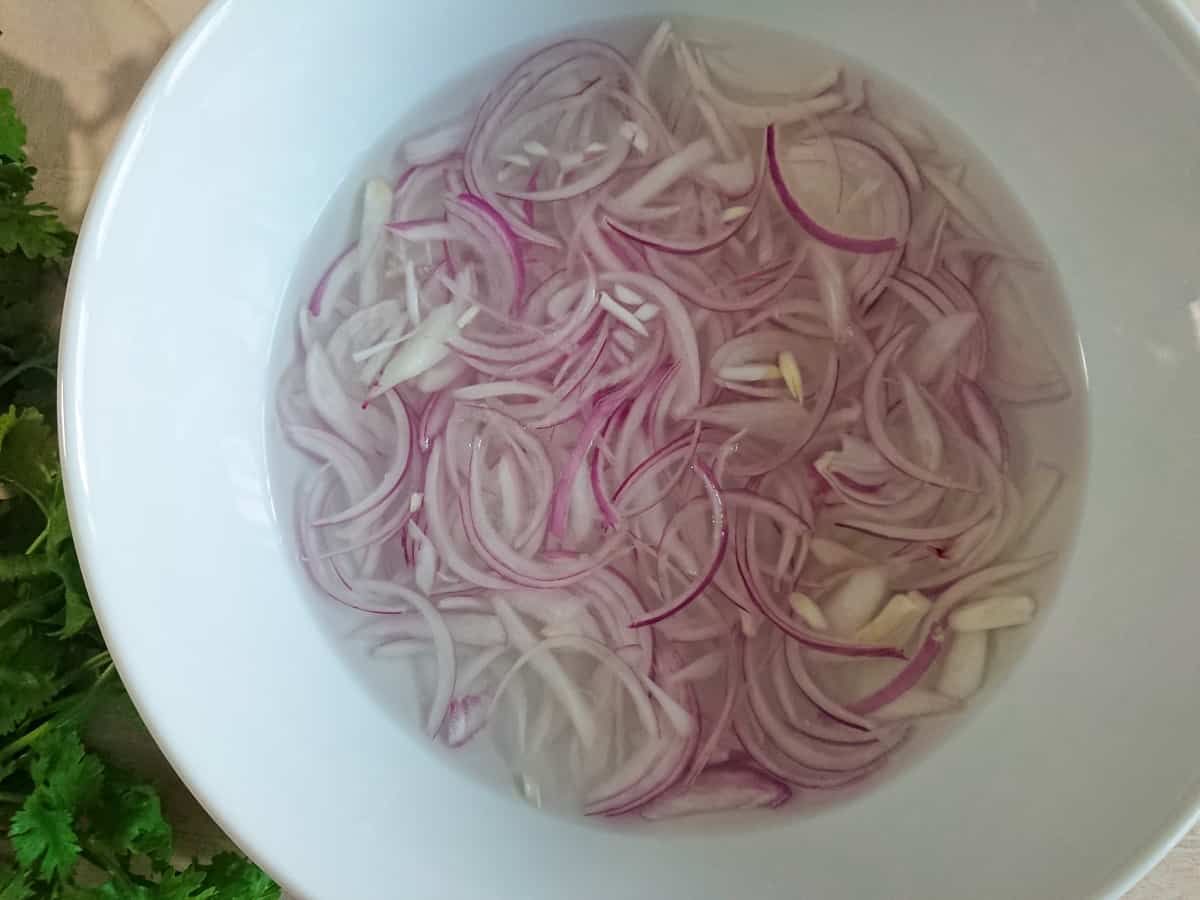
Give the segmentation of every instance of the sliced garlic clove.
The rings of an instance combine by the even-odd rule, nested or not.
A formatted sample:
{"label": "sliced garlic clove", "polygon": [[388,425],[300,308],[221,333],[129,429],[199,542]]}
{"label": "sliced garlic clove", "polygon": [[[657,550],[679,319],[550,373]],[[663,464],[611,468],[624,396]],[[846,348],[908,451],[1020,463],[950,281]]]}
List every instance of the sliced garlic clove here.
{"label": "sliced garlic clove", "polygon": [[823,610],[834,632],[846,636],[852,635],[869,622],[879,609],[887,593],[887,584],[884,569],[877,567],[868,567],[853,571],[835,590],[829,600],[823,604]]}
{"label": "sliced garlic clove", "polygon": [[962,606],[950,615],[949,622],[952,629],[959,632],[980,631],[1025,625],[1031,622],[1036,610],[1036,606],[1032,598],[1026,595],[1000,595],[970,602]]}
{"label": "sliced garlic clove", "polygon": [[825,632],[829,630],[829,622],[819,606],[808,595],[801,592],[792,592],[789,597],[789,601],[794,611],[806,625],[816,631]]}
{"label": "sliced garlic clove", "polygon": [[855,636],[857,640],[873,643],[886,642],[903,643],[928,611],[932,605],[931,601],[921,593],[913,591],[894,595],[877,615],[858,630]]}
{"label": "sliced garlic clove", "polygon": [[938,692],[964,701],[974,694],[982,684],[986,669],[988,650],[988,637],[986,631],[970,631],[955,634],[945,655],[937,684]]}

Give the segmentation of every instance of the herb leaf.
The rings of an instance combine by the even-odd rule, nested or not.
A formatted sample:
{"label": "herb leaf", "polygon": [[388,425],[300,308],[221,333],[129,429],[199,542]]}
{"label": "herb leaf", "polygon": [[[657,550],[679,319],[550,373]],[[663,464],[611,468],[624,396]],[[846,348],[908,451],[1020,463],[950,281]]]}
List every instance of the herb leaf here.
{"label": "herb leaf", "polygon": [[26,127],[19,117],[15,108],[11,91],[7,89],[0,89],[0,156],[6,157],[11,160],[23,162],[25,158],[24,147],[27,137]]}
{"label": "herb leaf", "polygon": [[16,859],[30,873],[44,881],[66,877],[73,871],[81,851],[73,826],[73,818],[69,808],[64,807],[48,788],[40,785],[26,800],[22,807],[13,817],[9,830],[9,835]]}
{"label": "herb leaf", "polygon": [[92,832],[119,856],[146,856],[159,871],[168,864],[172,853],[172,830],[163,815],[158,794],[151,786],[134,782],[122,773],[109,771],[99,801],[89,813]]}
{"label": "herb leaf", "polygon": [[0,900],[26,900],[34,895],[32,889],[25,880],[23,875],[10,867],[0,864]]}
{"label": "herb leaf", "polygon": [[260,869],[241,856],[231,853],[223,853],[215,856],[206,868],[207,883],[217,891],[216,896],[223,897],[236,897],[245,900],[274,900],[280,896],[279,887]]}

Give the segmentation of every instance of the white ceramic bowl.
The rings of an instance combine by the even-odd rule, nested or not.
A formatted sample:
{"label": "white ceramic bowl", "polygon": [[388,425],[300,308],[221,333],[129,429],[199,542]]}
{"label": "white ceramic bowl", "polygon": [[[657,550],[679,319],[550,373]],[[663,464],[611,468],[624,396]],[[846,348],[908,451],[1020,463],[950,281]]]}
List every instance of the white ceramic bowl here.
{"label": "white ceramic bowl", "polygon": [[[994,697],[948,741],[865,797],[810,818],[790,817],[743,831],[632,834],[579,826],[529,810],[444,766],[366,694],[317,622],[268,486],[266,425],[273,387],[267,361],[304,242],[342,179],[384,131],[462,71],[505,48],[594,19],[599,8],[584,3],[226,0],[211,7],[164,61],[134,111],[92,203],[72,276],[62,347],[62,435],[71,512],[91,594],[121,672],[147,722],[185,780],[228,832],[297,895],[320,900],[387,898],[823,898],[1071,898],[1115,895],[1136,880],[1194,819],[1200,799],[1200,613],[1196,532],[1200,499],[1200,103],[1196,66],[1200,45],[1182,7],[1166,0],[1121,3],[870,2],[664,0],[661,11],[735,15],[814,38],[869,62],[930,100],[984,149],[1032,216],[1060,266],[1088,359],[1091,452],[1085,524],[1060,597],[1025,658]],[[609,0],[604,16],[643,12],[637,0]]]}

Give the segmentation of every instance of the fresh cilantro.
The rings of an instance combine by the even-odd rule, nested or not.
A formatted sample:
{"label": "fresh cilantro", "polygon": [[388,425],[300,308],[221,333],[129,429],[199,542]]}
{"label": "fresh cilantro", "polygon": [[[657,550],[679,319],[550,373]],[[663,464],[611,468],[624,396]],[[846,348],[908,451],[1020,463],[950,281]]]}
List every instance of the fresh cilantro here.
{"label": "fresh cilantro", "polygon": [[73,871],[80,854],[80,848],[75,833],[70,809],[61,804],[45,786],[38,786],[12,818],[9,834],[17,860],[32,874],[44,881],[59,880]]}
{"label": "fresh cilantro", "polygon": [[61,636],[68,637],[78,633],[90,622],[91,616],[73,547],[60,473],[57,468],[57,452],[55,435],[40,413],[31,409],[18,411],[15,407],[0,416],[0,484],[4,484],[8,493],[17,495],[8,501],[32,503],[42,517],[42,527],[24,549],[0,555],[0,582],[19,582],[28,586],[50,579],[57,579],[56,590],[61,589]]}
{"label": "fresh cilantro", "polygon": [[172,851],[172,832],[163,814],[157,792],[149,785],[138,783],[122,773],[112,770],[104,780],[101,795],[89,814],[92,829],[97,836],[120,857],[143,856],[160,869],[168,864]]}
{"label": "fresh cilantro", "polygon": [[55,468],[49,463],[55,450],[54,433],[45,422],[42,414],[32,409],[19,411],[12,407],[6,414],[0,416],[0,480],[18,488],[34,501],[48,519],[55,491]]}
{"label": "fresh cilantro", "polygon": [[32,189],[37,170],[27,164],[24,146],[26,131],[16,112],[11,91],[0,89],[0,249],[9,254],[18,248],[29,259],[64,260],[69,256],[74,238],[58,219],[54,209],[43,203],[30,203],[27,198]]}
{"label": "fresh cilantro", "polygon": [[0,406],[15,402],[32,403],[49,413],[53,400],[55,338],[53,333],[51,293],[60,283],[74,245],[74,236],[59,220],[54,210],[44,203],[29,202],[37,170],[27,163],[24,145],[27,130],[17,115],[10,90],[0,90]]}
{"label": "fresh cilantro", "polygon": [[99,796],[104,776],[104,767],[98,758],[86,752],[77,733],[68,729],[56,729],[48,732],[33,745],[28,769],[35,784],[45,787],[60,805],[69,810],[75,810],[94,803]]}
{"label": "fresh cilantro", "polygon": [[26,900],[33,897],[33,891],[26,881],[23,874],[10,867],[0,864],[0,900]]}
{"label": "fresh cilantro", "polygon": [[7,89],[0,89],[0,156],[5,157],[11,160],[23,162],[25,158],[24,146],[27,138],[27,128],[19,117],[15,108],[11,91]]}
{"label": "fresh cilantro", "polygon": [[217,897],[236,897],[245,900],[273,900],[279,896],[279,888],[265,873],[242,856],[231,853],[216,854],[209,865],[201,867],[205,873],[207,882],[216,892]]}
{"label": "fresh cilantro", "polygon": [[48,206],[28,201],[36,173],[24,154],[26,133],[8,90],[0,90],[0,836],[0,900],[276,900],[280,889],[252,863],[232,853],[179,868],[173,864],[173,836],[154,787],[108,765],[80,739],[98,702],[120,696],[120,686],[93,616],[71,538],[53,423],[55,379],[54,289],[58,287],[75,240]]}

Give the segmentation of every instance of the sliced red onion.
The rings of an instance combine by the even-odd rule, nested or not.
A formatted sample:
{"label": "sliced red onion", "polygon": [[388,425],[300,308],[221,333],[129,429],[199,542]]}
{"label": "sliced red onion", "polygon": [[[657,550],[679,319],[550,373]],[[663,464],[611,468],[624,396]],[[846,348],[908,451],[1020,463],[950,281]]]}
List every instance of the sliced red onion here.
{"label": "sliced red onion", "polygon": [[[694,255],[707,253],[717,249],[732,239],[750,222],[759,202],[764,176],[761,166],[757,174],[747,161],[745,168],[749,169],[750,182],[741,201],[725,211],[736,213],[732,217],[720,219],[719,226],[711,229],[711,233],[700,237],[666,236],[650,232],[625,223],[618,218],[608,218],[608,226],[630,240],[649,249],[672,254],[685,255]],[[694,230],[697,223],[686,221],[681,223],[685,229]],[[736,190],[726,186],[724,194],[736,194]],[[668,219],[679,221],[681,215],[677,212]],[[738,162],[736,170],[741,171],[742,165]],[[616,209],[620,212],[621,206],[616,203]]]}
{"label": "sliced red onion", "polygon": [[930,470],[911,460],[899,450],[888,434],[884,422],[885,413],[883,391],[884,374],[890,364],[903,349],[910,333],[907,328],[899,333],[880,351],[871,365],[864,386],[864,420],[873,442],[883,455],[898,469],[911,477],[930,484],[967,492],[977,492],[979,490],[956,479]]}
{"label": "sliced red onion", "polygon": [[788,614],[779,609],[777,604],[768,599],[768,592],[760,582],[758,574],[749,562],[745,529],[741,529],[741,537],[735,542],[735,559],[737,570],[755,606],[778,628],[791,638],[812,649],[840,656],[865,657],[903,658],[903,654],[898,648],[881,645],[834,639],[802,627],[791,620]]}
{"label": "sliced red onion", "polygon": [[948,315],[931,325],[914,344],[909,354],[914,377],[923,384],[932,380],[949,359],[953,357],[961,344],[978,322],[978,315],[970,312],[956,312]]}
{"label": "sliced red onion", "polygon": [[759,651],[768,643],[761,637],[747,642],[744,666],[747,699],[754,716],[768,739],[796,763],[817,771],[834,772],[856,771],[868,767],[887,754],[891,748],[885,743],[865,744],[832,744],[814,739],[800,730],[793,728],[779,712],[778,703],[772,701],[764,670],[764,660]]}
{"label": "sliced red onion", "polygon": [[597,437],[618,405],[623,401],[623,397],[619,395],[608,398],[597,406],[584,424],[568,461],[560,471],[554,490],[549,522],[549,531],[552,536],[562,539],[569,500],[569,487]]}
{"label": "sliced red onion", "polygon": [[925,166],[922,171],[929,183],[941,193],[951,208],[955,210],[977,235],[981,237],[994,239],[996,230],[990,216],[977,201],[955,182],[933,166]]}
{"label": "sliced red onion", "polygon": [[1014,540],[1018,541],[1026,537],[1036,526],[1056,495],[1064,479],[1064,473],[1055,467],[1044,463],[1035,464],[1023,487],[1020,518],[1014,526]]}
{"label": "sliced red onion", "polygon": [[[516,307],[525,293],[525,274],[523,256],[517,237],[505,218],[493,207],[480,198],[467,194],[462,194],[454,200],[447,202],[447,215],[457,217],[482,237],[482,246],[490,248],[497,242],[504,250],[498,257],[506,263],[504,280],[491,288],[502,298],[507,296],[508,300],[498,304],[500,309],[507,311]],[[490,267],[489,272],[496,272],[499,267]],[[497,240],[488,240],[489,236]]]}
{"label": "sliced red onion", "polygon": [[837,233],[826,228],[814,220],[801,206],[788,188],[779,157],[777,146],[776,124],[771,123],[766,130],[766,149],[768,169],[778,197],[786,210],[812,237],[833,248],[850,252],[870,254],[891,252],[899,247],[896,237],[874,238],[861,238]]}
{"label": "sliced red onion", "polygon": [[960,395],[974,436],[997,465],[1003,468],[1007,465],[1009,451],[1007,433],[999,415],[985,393],[975,384],[967,379],[959,383]]}
{"label": "sliced red onion", "polygon": [[331,296],[335,299],[339,296],[347,280],[353,276],[358,265],[358,244],[353,244],[335,258],[320,278],[308,302],[308,310],[312,317],[319,318],[328,308],[325,302],[326,296]]}
{"label": "sliced red onion", "polygon": [[744,639],[739,631],[730,628],[727,632],[729,650],[725,657],[725,680],[721,702],[716,715],[709,723],[707,734],[699,747],[681,783],[690,785],[713,759],[721,742],[729,731],[735,707],[741,692],[743,643]]}
{"label": "sliced red onion", "polygon": [[686,413],[699,405],[700,363],[694,328],[690,315],[678,295],[662,282],[652,277],[632,272],[609,273],[608,278],[613,284],[623,284],[633,289],[657,304],[662,311],[664,325],[668,330],[670,347],[675,360],[680,368],[674,379],[680,386],[678,396],[672,408],[679,413]]}
{"label": "sliced red onion", "polygon": [[812,274],[825,312],[828,329],[836,342],[844,342],[849,336],[848,331],[850,327],[850,299],[840,265],[830,250],[821,246],[814,246],[810,249],[809,257]]}
{"label": "sliced red onion", "polygon": [[895,701],[917,685],[925,676],[938,658],[946,639],[945,628],[938,623],[931,629],[922,642],[919,649],[894,679],[875,692],[849,706],[850,711],[859,714],[869,714]]}
{"label": "sliced red onion", "polygon": [[456,699],[451,700],[445,721],[440,732],[442,738],[448,746],[454,748],[463,746],[488,723],[488,699],[478,694],[468,694]]}
{"label": "sliced red onion", "polygon": [[724,559],[728,541],[728,530],[723,496],[714,481],[711,473],[704,464],[699,464],[694,468],[702,482],[712,508],[713,538],[713,550],[709,563],[693,582],[684,588],[678,597],[669,602],[662,609],[650,611],[647,615],[631,623],[631,627],[637,628],[657,623],[677,613],[686,607],[708,588]]}
{"label": "sliced red onion", "polygon": [[314,409],[333,433],[338,435],[360,451],[374,450],[376,442],[365,421],[366,417],[359,414],[357,404],[351,400],[329,358],[319,344],[315,344],[309,349],[305,362],[306,387]]}
{"label": "sliced red onion", "polygon": [[791,796],[791,791],[785,784],[750,767],[737,764],[727,764],[706,769],[686,786],[679,785],[669,789],[654,800],[642,807],[640,814],[643,818],[654,820],[674,818],[704,813],[721,812],[757,808],[777,808],[787,803]]}
{"label": "sliced red onion", "polygon": [[719,112],[738,125],[753,128],[771,127],[771,123],[788,123],[802,121],[836,110],[844,104],[844,98],[837,94],[825,93],[827,82],[819,82],[811,92],[801,92],[801,98],[776,104],[755,104],[739,103],[724,95],[713,83],[702,66],[692,55],[684,42],[676,42],[675,49],[697,89],[714,103]]}
{"label": "sliced red onion", "polygon": [[792,675],[787,658],[789,651],[801,649],[797,641],[777,640],[768,655],[773,697],[778,704],[787,723],[803,734],[823,744],[848,745],[863,745],[879,741],[882,736],[879,732],[852,727],[828,715],[802,690],[797,692],[798,683]]}
{"label": "sliced red onion", "polygon": [[1056,553],[1047,553],[1036,556],[995,565],[972,574],[957,581],[938,596],[933,607],[927,617],[927,621],[934,623],[943,622],[956,607],[977,593],[990,587],[1025,575],[1052,562],[1056,557]]}
{"label": "sliced red onion", "polygon": [[792,399],[772,401],[746,401],[702,407],[691,413],[691,418],[705,425],[715,426],[731,432],[742,431],[764,435],[781,435],[780,423],[788,423],[803,428],[812,420],[805,408]]}
{"label": "sliced red onion", "polygon": [[849,786],[866,778],[883,765],[887,755],[880,756],[866,767],[845,771],[826,771],[812,768],[794,760],[774,744],[766,734],[748,704],[744,704],[735,711],[733,725],[738,738],[755,764],[774,777],[803,789],[822,790],[833,790]]}
{"label": "sliced red onion", "polygon": [[[659,688],[652,679],[645,683],[664,711],[664,718],[673,719],[667,742],[648,769],[633,784],[616,794],[601,801],[592,800],[586,807],[587,814],[620,815],[637,810],[660,795],[676,783],[688,766],[695,752],[699,738],[699,731],[693,723],[699,711],[695,694],[690,685],[685,683],[674,685],[669,692]],[[656,669],[663,675],[667,675],[681,667],[674,650],[664,650],[656,658]],[[671,704],[681,704],[674,716],[669,713]]]}
{"label": "sliced red onion", "polygon": [[367,593],[398,599],[414,608],[426,619],[436,651],[438,668],[436,685],[426,722],[426,732],[431,736],[437,735],[442,726],[449,709],[454,690],[456,665],[454,651],[453,637],[441,614],[422,594],[393,583],[378,581],[362,581],[352,586]]}
{"label": "sliced red onion", "polygon": [[[495,616],[489,613],[443,611],[441,617],[456,644],[477,647],[489,647],[506,643],[506,636],[503,628]],[[433,631],[428,618],[416,612],[401,612],[360,631],[360,636],[371,637],[381,641],[433,641]]]}
{"label": "sliced red onion", "polygon": [[921,179],[916,164],[900,139],[882,122],[861,114],[836,113],[824,118],[821,123],[828,132],[852,138],[871,147],[889,160],[901,175],[910,191],[916,194],[921,188]]}
{"label": "sliced red onion", "polygon": [[638,676],[629,666],[604,645],[583,637],[565,635],[537,641],[508,604],[502,599],[496,603],[497,613],[514,644],[523,652],[498,685],[490,707],[489,718],[493,716],[505,688],[525,665],[530,665],[542,676],[548,690],[556,696],[567,711],[584,746],[592,745],[597,736],[595,719],[579,687],[568,673],[555,659],[551,652],[558,649],[587,653],[611,668],[626,687],[644,722],[653,727],[654,713],[644,696]]}
{"label": "sliced red onion", "polygon": [[[828,694],[812,677],[808,670],[808,664],[803,650],[797,642],[785,642],[785,659],[787,667],[803,694],[822,712],[833,720],[864,735],[873,732],[875,726],[870,720],[851,711]],[[850,740],[843,735],[843,740]]]}
{"label": "sliced red onion", "polygon": [[388,394],[387,398],[396,426],[396,453],[387,471],[375,489],[368,495],[338,514],[323,517],[313,522],[315,526],[333,525],[351,520],[375,507],[395,491],[404,479],[414,452],[413,445],[413,432],[410,415],[403,399],[393,394]]}

